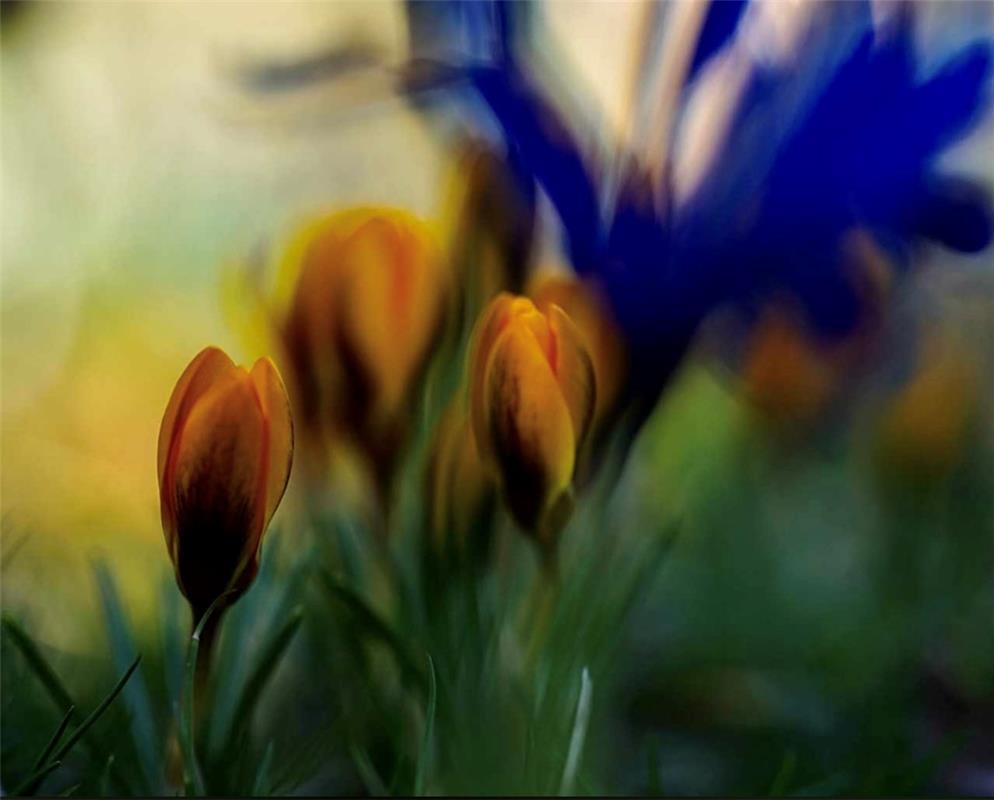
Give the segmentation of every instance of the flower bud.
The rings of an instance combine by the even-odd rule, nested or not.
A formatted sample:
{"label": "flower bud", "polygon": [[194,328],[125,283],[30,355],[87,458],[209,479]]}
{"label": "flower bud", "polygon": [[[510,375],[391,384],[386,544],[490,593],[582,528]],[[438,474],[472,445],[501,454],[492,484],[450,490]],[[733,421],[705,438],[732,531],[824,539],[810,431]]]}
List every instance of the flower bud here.
{"label": "flower bud", "polygon": [[486,556],[490,543],[489,519],[494,503],[496,486],[491,473],[485,466],[480,456],[463,398],[459,397],[446,410],[436,430],[429,464],[427,493],[431,547],[436,557],[443,561],[482,561]]}
{"label": "flower bud", "polygon": [[448,277],[426,225],[407,213],[391,209],[361,208],[331,215],[304,229],[288,251],[288,259],[298,262],[296,283],[282,329],[287,359],[292,367],[294,400],[309,431],[349,438],[365,453],[382,488],[390,480],[397,451],[406,434],[412,391],[424,369],[443,326],[449,289]]}
{"label": "flower bud", "polygon": [[197,355],[178,380],[164,414],[158,441],[158,473],[162,526],[179,587],[191,605],[196,621],[220,595],[233,591],[235,598],[246,590],[257,573],[259,551],[264,532],[283,495],[291,471],[293,434],[288,398],[278,372],[270,359],[259,359],[250,371],[235,365],[222,350],[210,346]]}
{"label": "flower bud", "polygon": [[539,310],[546,314],[553,304],[563,309],[579,331],[592,362],[597,390],[593,426],[595,430],[615,408],[626,374],[626,352],[621,333],[604,299],[595,287],[573,276],[546,272],[537,274],[530,282],[528,293]]}
{"label": "flower bud", "polygon": [[594,371],[579,331],[560,306],[551,305],[546,313],[540,312],[529,299],[502,293],[490,303],[478,322],[470,352],[470,395],[472,427],[483,459],[496,466],[506,502],[517,522],[548,550],[572,510],[572,483],[578,455],[591,425],[596,400]]}

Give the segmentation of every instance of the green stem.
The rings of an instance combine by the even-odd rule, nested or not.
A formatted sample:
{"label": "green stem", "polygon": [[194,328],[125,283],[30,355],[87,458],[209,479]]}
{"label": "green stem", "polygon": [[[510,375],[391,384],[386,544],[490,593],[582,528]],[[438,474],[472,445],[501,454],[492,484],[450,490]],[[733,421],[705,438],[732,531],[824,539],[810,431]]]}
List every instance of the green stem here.
{"label": "green stem", "polygon": [[[194,711],[197,724],[201,731],[206,730],[207,719],[209,707],[208,693],[212,659],[226,607],[218,607],[205,618],[206,611],[194,612],[193,630],[202,624],[200,632],[194,683]],[[202,736],[201,741],[207,741]]]}

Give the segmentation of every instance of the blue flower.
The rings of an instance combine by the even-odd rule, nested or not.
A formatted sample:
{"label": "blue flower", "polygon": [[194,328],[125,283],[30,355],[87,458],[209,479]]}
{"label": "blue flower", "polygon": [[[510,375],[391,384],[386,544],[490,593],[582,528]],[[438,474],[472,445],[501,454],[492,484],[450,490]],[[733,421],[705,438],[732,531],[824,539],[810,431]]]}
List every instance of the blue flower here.
{"label": "blue flower", "polygon": [[[753,62],[737,104],[727,140],[691,194],[676,204],[667,184],[655,185],[646,167],[633,160],[624,166],[619,187],[610,198],[599,177],[607,171],[578,146],[585,132],[573,131],[532,81],[520,59],[495,59],[468,67],[471,81],[495,117],[509,146],[550,198],[563,224],[565,250],[575,270],[601,282],[632,348],[633,373],[641,391],[656,395],[681,359],[703,318],[724,303],[755,304],[775,291],[789,291],[806,311],[812,327],[823,336],[842,336],[858,323],[861,300],[842,253],[843,237],[854,229],[866,230],[899,263],[908,263],[910,250],[920,239],[931,239],[959,251],[978,251],[990,242],[992,227],[989,199],[971,182],[941,174],[935,158],[968,129],[982,107],[991,54],[986,42],[961,49],[925,80],[920,77],[912,41],[910,4],[886,27],[874,28],[865,3],[827,3],[818,6],[819,18],[790,61]],[[688,74],[699,75],[713,55],[736,46],[733,32],[742,14],[741,3],[711,5]]]}

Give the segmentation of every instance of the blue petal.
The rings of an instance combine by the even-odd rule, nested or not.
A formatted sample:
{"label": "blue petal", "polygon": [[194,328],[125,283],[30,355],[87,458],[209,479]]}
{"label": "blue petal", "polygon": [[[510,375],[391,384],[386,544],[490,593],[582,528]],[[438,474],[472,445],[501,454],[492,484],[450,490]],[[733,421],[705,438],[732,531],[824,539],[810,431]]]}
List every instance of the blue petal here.
{"label": "blue petal", "polygon": [[522,167],[542,185],[559,214],[567,239],[567,248],[574,267],[581,273],[591,272],[601,262],[603,246],[603,231],[595,183],[572,132],[553,108],[527,81],[521,73],[511,67],[497,68],[482,67],[470,70],[470,78],[494,114],[511,149],[518,153]]}
{"label": "blue petal", "polygon": [[741,18],[748,5],[748,0],[711,0],[688,71],[687,79],[689,83],[704,64],[728,42],[734,34]]}

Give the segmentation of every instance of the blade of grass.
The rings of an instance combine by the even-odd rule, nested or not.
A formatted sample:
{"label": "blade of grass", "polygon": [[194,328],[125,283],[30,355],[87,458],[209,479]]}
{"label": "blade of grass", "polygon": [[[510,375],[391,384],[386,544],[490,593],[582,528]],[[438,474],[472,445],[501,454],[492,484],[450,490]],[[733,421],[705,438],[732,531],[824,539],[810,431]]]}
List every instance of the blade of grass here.
{"label": "blade of grass", "polygon": [[330,726],[321,733],[310,738],[308,742],[280,760],[281,768],[272,784],[271,794],[275,796],[291,794],[293,790],[310,777],[326,760],[338,733]]}
{"label": "blade of grass", "polygon": [[[33,640],[13,618],[7,615],[3,615],[0,626],[7,633],[60,710],[67,707],[75,705],[67,689],[53,669],[48,663]],[[84,745],[94,759],[103,760],[106,754],[105,748],[91,738],[84,740]],[[135,794],[131,784],[119,770],[115,768],[111,775],[123,794]]]}
{"label": "blade of grass", "polygon": [[361,629],[381,640],[391,650],[404,673],[413,680],[423,691],[426,687],[425,677],[394,630],[371,608],[361,596],[326,572],[322,573],[324,586],[332,598],[342,603],[359,621]]}
{"label": "blade of grass", "polygon": [[349,749],[350,755],[368,794],[372,797],[387,797],[389,793],[385,785],[371,762],[367,753],[361,746],[353,744]]}
{"label": "blade of grass", "polygon": [[267,787],[270,781],[269,775],[272,765],[274,750],[273,743],[271,740],[267,745],[253,784],[252,796],[257,797],[268,796],[268,791]]}
{"label": "blade of grass", "polygon": [[[125,689],[123,699],[130,713],[131,723],[130,728],[144,775],[144,785],[149,794],[160,783],[157,766],[157,753],[163,751],[156,728],[150,696],[140,671]],[[137,652],[113,577],[104,563],[96,562],[93,567],[103,607],[111,650],[117,668],[121,669],[132,659]]]}
{"label": "blade of grass", "polygon": [[414,795],[423,797],[431,758],[431,753],[434,735],[434,726],[436,711],[436,696],[437,690],[434,663],[429,653],[427,657],[428,673],[428,699],[425,728],[421,748],[416,765]]}
{"label": "blade of grass", "polygon": [[2,626],[53,699],[60,710],[74,705],[68,692],[57,675],[45,659],[33,641],[14,619],[4,614],[2,621]]}
{"label": "blade of grass", "polygon": [[92,725],[96,723],[127,683],[141,662],[141,656],[138,655],[110,692],[84,720],[80,725],[57,750],[54,756],[55,760],[61,760],[73,747]]}
{"label": "blade of grass", "polygon": [[54,733],[45,747],[40,754],[35,763],[33,768],[36,770],[41,768],[48,760],[61,739],[75,711],[75,706],[71,706],[68,710],[57,727]]}
{"label": "blade of grass", "polygon": [[9,795],[15,797],[29,795],[33,794],[39,784],[51,773],[61,766],[61,761],[54,761],[42,768],[37,770],[31,774],[11,791]]}
{"label": "blade of grass", "polygon": [[275,671],[298,630],[303,617],[302,608],[298,606],[291,612],[289,617],[265,646],[255,668],[244,685],[234,716],[229,739],[232,744],[238,741],[250,728],[252,716],[258,700]]}
{"label": "blade of grass", "polygon": [[559,795],[571,795],[579,764],[589,720],[592,690],[592,682],[585,666],[581,672],[581,684],[574,718],[574,722],[566,761],[559,789]]}
{"label": "blade of grass", "polygon": [[112,753],[108,758],[101,772],[99,784],[99,796],[108,796],[109,792],[108,787],[108,779],[114,770],[115,768],[115,758]]}
{"label": "blade of grass", "polygon": [[181,596],[171,572],[161,585],[160,619],[164,680],[170,707],[178,707],[182,690],[185,656],[183,642],[187,639],[181,623],[182,608],[180,600]]}

